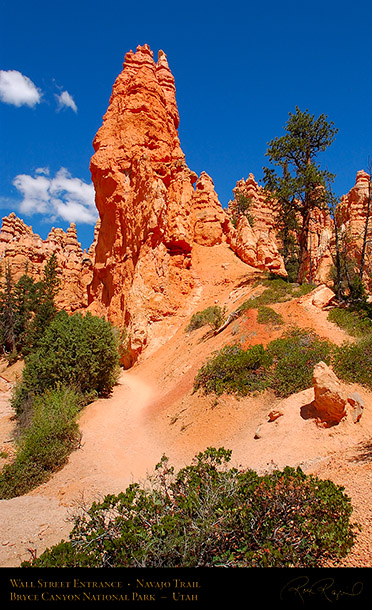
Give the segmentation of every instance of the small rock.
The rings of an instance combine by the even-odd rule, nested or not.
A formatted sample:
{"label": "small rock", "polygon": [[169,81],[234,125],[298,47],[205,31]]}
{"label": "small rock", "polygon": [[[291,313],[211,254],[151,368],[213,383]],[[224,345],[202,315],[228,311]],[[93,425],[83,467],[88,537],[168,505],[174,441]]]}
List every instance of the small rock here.
{"label": "small rock", "polygon": [[331,289],[324,285],[319,287],[316,291],[311,301],[313,305],[319,308],[325,307],[333,301],[335,297],[335,293]]}
{"label": "small rock", "polygon": [[325,422],[329,425],[333,425],[339,423],[346,415],[347,400],[341,383],[335,374],[324,362],[320,362],[314,368],[313,376],[314,392],[314,407],[316,415],[321,421]]}
{"label": "small rock", "polygon": [[364,400],[362,396],[357,392],[353,392],[349,397],[348,395],[348,401],[350,405],[351,409],[351,416],[354,423],[359,422],[363,413],[364,405]]}
{"label": "small rock", "polygon": [[272,422],[276,420],[280,417],[284,415],[283,414],[282,412],[277,410],[274,410],[270,412],[268,416],[269,421]]}
{"label": "small rock", "polygon": [[260,439],[262,436],[260,432],[261,426],[262,425],[259,425],[255,433],[254,438],[255,439]]}

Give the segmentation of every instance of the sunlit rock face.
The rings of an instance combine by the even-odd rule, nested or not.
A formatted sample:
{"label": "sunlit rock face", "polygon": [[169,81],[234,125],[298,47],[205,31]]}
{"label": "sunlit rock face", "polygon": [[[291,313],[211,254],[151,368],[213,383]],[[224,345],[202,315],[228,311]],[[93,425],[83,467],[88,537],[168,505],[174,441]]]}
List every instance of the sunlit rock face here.
{"label": "sunlit rock face", "polygon": [[81,245],[77,239],[76,225],[72,223],[66,232],[59,228],[52,228],[49,234],[45,240],[33,232],[32,227],[27,225],[13,213],[3,218],[0,236],[0,255],[1,277],[4,281],[5,271],[8,265],[13,279],[16,283],[25,272],[37,281],[42,278],[44,267],[54,252],[55,253],[58,266],[58,272],[60,280],[60,289],[56,298],[56,304],[59,309],[64,309],[69,313],[85,308],[88,302],[87,295],[87,287],[93,276],[93,266],[94,248],[88,253],[82,250]]}
{"label": "sunlit rock face", "polygon": [[146,344],[148,327],[154,322],[173,314],[183,306],[194,285],[192,266],[192,247],[196,243],[210,247],[225,240],[223,228],[228,219],[219,202],[211,178],[204,173],[199,177],[187,167],[178,136],[179,118],[175,96],[175,83],[164,53],[160,50],[157,64],[149,47],[145,45],[126,55],[123,70],[116,80],[106,115],[94,141],[95,152],[91,161],[91,173],[96,192],[96,204],[101,218],[95,253],[95,263],[93,280],[89,288],[90,309],[108,316],[116,325],[129,327],[133,354],[139,353]]}
{"label": "sunlit rock face", "polygon": [[[238,218],[235,232],[230,226],[228,241],[231,247],[241,260],[258,269],[268,271],[286,277],[287,273],[284,266],[284,261],[280,251],[281,243],[278,237],[278,212],[274,202],[270,202],[263,188],[258,185],[253,174],[249,174],[248,179],[238,181],[234,190],[234,194],[240,194],[250,199],[249,215],[252,221],[248,221],[244,215]],[[236,215],[235,207],[236,198],[229,203],[229,211],[232,218]]]}
{"label": "sunlit rock face", "polygon": [[[350,260],[355,262],[356,268],[360,267],[368,210],[368,202],[370,195],[370,177],[368,173],[363,170],[357,172],[355,184],[347,194],[342,197],[337,209],[337,218],[340,229],[340,238],[342,248]],[[372,291],[372,282],[371,278],[372,268],[372,201],[370,207],[370,215],[367,226],[367,246],[365,256],[365,267],[364,280],[368,289]]]}

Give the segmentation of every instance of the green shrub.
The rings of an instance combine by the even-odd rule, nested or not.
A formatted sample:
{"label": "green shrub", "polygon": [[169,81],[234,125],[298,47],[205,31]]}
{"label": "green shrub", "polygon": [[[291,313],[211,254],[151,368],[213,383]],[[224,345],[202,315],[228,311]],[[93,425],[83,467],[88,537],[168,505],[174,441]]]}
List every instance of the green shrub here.
{"label": "green shrub", "polygon": [[220,396],[223,392],[241,395],[270,388],[278,395],[284,397],[312,386],[312,376],[314,365],[321,361],[330,362],[331,356],[331,344],[319,338],[311,331],[296,329],[287,333],[282,337],[271,342],[265,350],[261,344],[249,347],[246,351],[237,345],[226,346],[222,349],[198,371],[194,384],[194,390],[201,388],[207,393],[215,393]]}
{"label": "green shrub", "polygon": [[372,320],[368,315],[367,311],[363,310],[358,311],[354,309],[346,308],[348,309],[340,308],[332,308],[328,315],[328,319],[350,334],[357,337],[362,337],[368,334],[372,333]]}
{"label": "green shrub", "polygon": [[258,308],[258,315],[257,319],[258,323],[263,324],[278,326],[283,325],[284,323],[283,317],[273,309],[266,306],[262,306]]}
{"label": "green shrub", "polygon": [[33,415],[28,427],[22,430],[17,438],[18,450],[14,461],[4,467],[0,475],[0,498],[9,498],[24,494],[49,478],[50,474],[64,465],[70,452],[76,447],[79,441],[79,432],[75,417],[85,403],[81,394],[71,388],[60,386],[55,389],[46,391],[34,399],[33,406]]}
{"label": "green shrub", "polygon": [[93,316],[89,313],[84,316],[77,314],[70,316],[63,311],[57,314],[40,341],[40,347],[26,358],[21,382],[17,387],[12,402],[18,416],[25,412],[25,405],[29,399],[49,388],[53,388],[60,383],[76,388],[83,394],[95,393],[101,395],[108,393],[116,382],[119,362],[117,341],[111,325],[102,318]]}
{"label": "green shrub", "polygon": [[249,309],[257,309],[260,307],[275,303],[284,302],[304,295],[314,290],[315,286],[311,284],[303,284],[291,283],[281,278],[276,277],[259,282],[267,287],[262,294],[256,297],[252,297],[242,304],[239,309],[244,312]]}
{"label": "green shrub", "polygon": [[207,325],[211,326],[213,329],[217,330],[222,324],[224,322],[225,310],[218,306],[211,306],[206,309],[202,311],[194,313],[188,325],[184,331],[189,332]]}
{"label": "green shrub", "polygon": [[355,343],[345,343],[341,346],[334,349],[333,368],[337,376],[347,382],[354,383],[358,383],[372,389],[372,333],[364,338]]}
{"label": "green shrub", "polygon": [[340,558],[346,555],[354,542],[354,526],[350,521],[352,509],[350,501],[340,486],[306,475],[300,470],[287,467],[270,475],[260,476],[252,470],[241,470],[226,467],[231,458],[231,451],[210,448],[196,456],[191,464],[176,473],[164,455],[151,477],[144,484],[132,483],[122,494],[109,496],[77,515],[68,543],[63,541],[32,561],[23,563],[21,567],[191,567],[317,567],[327,560]]}
{"label": "green shrub", "polygon": [[285,397],[308,388],[312,386],[312,379],[314,366],[319,362],[323,361],[329,364],[331,359],[331,352],[332,346],[328,341],[320,339],[314,332],[298,329],[294,329],[285,334],[284,336],[271,342],[267,348],[268,353],[272,359],[273,363],[268,375],[270,387],[274,390],[277,395]]}
{"label": "green shrub", "polygon": [[224,392],[245,395],[256,390],[262,390],[265,386],[265,372],[269,362],[263,346],[260,344],[252,347],[247,350],[243,350],[239,345],[225,346],[209,361],[199,370],[195,380],[194,389],[203,388],[206,393],[216,393],[218,396]]}

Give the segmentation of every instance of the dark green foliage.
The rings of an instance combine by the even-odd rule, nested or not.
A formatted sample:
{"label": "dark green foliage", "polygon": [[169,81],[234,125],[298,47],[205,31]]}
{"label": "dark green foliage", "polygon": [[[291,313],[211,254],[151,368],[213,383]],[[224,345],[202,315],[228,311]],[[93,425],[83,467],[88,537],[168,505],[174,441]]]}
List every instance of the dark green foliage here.
{"label": "dark green foliage", "polygon": [[317,567],[327,560],[340,558],[346,555],[354,542],[354,526],[350,521],[352,509],[351,504],[342,487],[304,474],[300,469],[287,468],[262,477],[253,471],[226,467],[231,458],[231,450],[209,448],[195,457],[192,463],[176,473],[164,455],[151,477],[142,485],[135,483],[118,495],[108,495],[102,502],[94,504],[75,518],[75,524],[68,542],[63,541],[32,561],[23,563],[21,567],[156,567]]}
{"label": "dark green foliage", "polygon": [[372,333],[372,316],[369,316],[367,311],[364,309],[357,310],[349,308],[332,308],[328,315],[328,319],[350,334],[357,337],[362,337],[368,334]]}
{"label": "dark green foliage", "polygon": [[265,350],[262,345],[256,345],[244,350],[239,345],[226,346],[221,350],[199,370],[194,385],[195,390],[201,388],[207,393],[214,393],[219,395],[225,392],[245,395],[252,392],[270,388],[278,395],[284,397],[312,386],[312,374],[314,365],[321,361],[330,362],[331,354],[331,346],[327,341],[319,339],[312,331],[306,331],[295,329],[285,334],[282,338],[272,341]]}
{"label": "dark green foliage", "polygon": [[223,348],[209,361],[199,370],[195,380],[194,389],[203,388],[206,393],[214,393],[219,395],[224,392],[245,395],[251,392],[264,389],[265,385],[265,375],[267,367],[270,365],[269,359],[262,345],[256,345],[244,351],[239,345],[231,345]]}
{"label": "dark green foliage", "polygon": [[342,346],[335,348],[333,368],[337,376],[350,383],[360,383],[372,390],[372,335],[370,332],[366,337],[355,343],[344,343]]}
{"label": "dark green foliage", "polygon": [[225,311],[221,307],[217,306],[211,306],[206,309],[200,312],[196,312],[192,317],[188,325],[185,330],[186,332],[190,332],[197,329],[207,325],[211,326],[215,331],[221,326],[224,321]]}
{"label": "dark green foliage", "polygon": [[46,329],[56,314],[55,297],[58,291],[60,281],[58,275],[56,256],[53,254],[45,266],[42,280],[37,282],[27,275],[27,271],[14,285],[9,266],[6,268],[4,289],[0,293],[0,332],[2,344],[2,350],[7,356],[10,362],[12,362],[36,349]]}
{"label": "dark green foliage", "polygon": [[236,228],[239,219],[242,215],[247,219],[250,225],[253,226],[254,222],[253,218],[250,213],[250,209],[252,204],[252,197],[244,195],[245,194],[237,191],[234,195],[234,202],[232,202],[232,211],[233,209],[232,222],[233,226]]}
{"label": "dark green foliage", "polygon": [[28,399],[34,395],[55,387],[60,383],[73,387],[83,394],[95,393],[101,395],[108,393],[115,383],[118,370],[118,350],[117,341],[111,325],[102,318],[93,316],[89,313],[84,316],[80,314],[69,315],[64,311],[60,311],[54,318],[46,330],[40,341],[38,349],[27,357],[22,381],[17,388],[13,400],[13,405],[19,417],[23,412]]}
{"label": "dark green foliage", "polygon": [[18,450],[14,461],[3,468],[0,474],[0,498],[10,498],[26,493],[49,478],[51,473],[61,468],[65,463],[70,452],[77,447],[80,436],[75,417],[84,403],[83,397],[76,391],[61,385],[53,390],[47,390],[42,394],[36,397],[33,402],[33,411],[27,427],[23,427],[17,438]]}
{"label": "dark green foliage", "polygon": [[284,324],[284,321],[282,316],[270,307],[264,306],[260,306],[258,309],[258,315],[257,319],[258,323],[263,324],[277,326]]}
{"label": "dark green foliage", "polygon": [[7,265],[5,275],[5,284],[3,292],[0,295],[0,325],[2,348],[5,353],[10,352],[11,354],[15,352],[16,344],[16,305],[14,295],[14,287],[10,269]]}
{"label": "dark green foliage", "polygon": [[57,313],[57,309],[55,303],[55,298],[58,292],[60,284],[60,280],[58,276],[58,267],[56,255],[53,253],[45,267],[43,273],[43,279],[37,286],[37,298],[36,305],[34,309],[35,314],[33,319],[27,337],[24,353],[29,353],[37,349],[43,336],[45,331]]}

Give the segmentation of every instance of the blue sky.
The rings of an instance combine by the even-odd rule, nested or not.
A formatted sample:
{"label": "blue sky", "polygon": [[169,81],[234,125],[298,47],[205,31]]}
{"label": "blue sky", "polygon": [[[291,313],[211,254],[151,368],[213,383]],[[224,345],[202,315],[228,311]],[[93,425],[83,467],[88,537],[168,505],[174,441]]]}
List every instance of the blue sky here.
{"label": "blue sky", "polygon": [[339,130],[334,143],[318,160],[336,174],[335,193],[340,196],[353,187],[357,170],[367,169],[368,156],[372,157],[372,89],[371,66],[372,12],[368,1],[314,1],[306,3],[288,1],[230,2],[147,2],[65,0],[61,3],[0,0],[1,22],[0,63],[0,134],[1,150],[0,189],[0,213],[3,217],[13,210],[44,239],[52,226],[66,227],[75,220],[82,247],[90,247],[96,214],[88,164],[93,153],[92,142],[107,107],[113,83],[122,68],[125,53],[141,44],[149,43],[156,59],[159,48],[164,50],[176,81],[176,94],[180,117],[179,135],[188,166],[199,175],[204,170],[212,177],[222,205],[227,206],[236,182],[252,173],[260,181],[268,141],[282,134],[288,115],[297,106],[315,115],[326,114]]}

